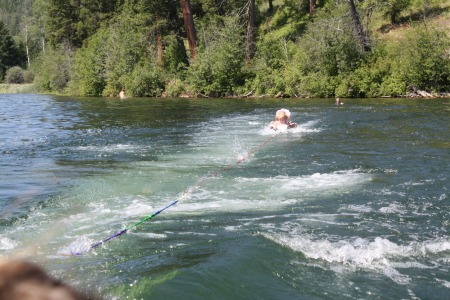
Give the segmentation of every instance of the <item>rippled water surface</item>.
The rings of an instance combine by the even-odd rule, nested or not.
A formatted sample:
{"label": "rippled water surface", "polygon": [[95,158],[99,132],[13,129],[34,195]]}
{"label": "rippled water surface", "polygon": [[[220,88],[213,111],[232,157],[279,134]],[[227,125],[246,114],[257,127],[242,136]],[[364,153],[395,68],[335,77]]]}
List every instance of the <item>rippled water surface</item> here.
{"label": "rippled water surface", "polygon": [[[0,95],[0,258],[25,257],[40,264],[53,275],[91,293],[101,294],[108,299],[450,299],[449,189],[450,185],[450,99],[346,99],[346,105],[336,106],[331,99],[143,99],[81,98],[26,94],[22,95]],[[299,128],[284,132],[275,132],[267,127],[278,108],[288,108]],[[81,255],[71,256],[164,208],[178,198],[178,203],[120,236]]]}

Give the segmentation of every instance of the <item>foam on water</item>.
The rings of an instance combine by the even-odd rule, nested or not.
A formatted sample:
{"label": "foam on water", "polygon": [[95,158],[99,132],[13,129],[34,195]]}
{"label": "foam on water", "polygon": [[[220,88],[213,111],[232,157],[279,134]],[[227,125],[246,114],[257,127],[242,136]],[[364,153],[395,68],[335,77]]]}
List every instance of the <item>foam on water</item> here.
{"label": "foam on water", "polygon": [[18,244],[19,243],[7,237],[0,237],[0,250],[10,250],[15,248]]}
{"label": "foam on water", "polygon": [[145,237],[153,239],[165,239],[167,238],[167,234],[148,233],[132,233],[136,235]]}
{"label": "foam on water", "polygon": [[[358,238],[351,240],[341,240],[337,242],[331,242],[328,240],[318,239],[304,235],[289,235],[281,234],[261,233],[261,235],[277,243],[290,248],[295,251],[300,252],[309,259],[318,262],[329,264],[328,267],[338,273],[347,272],[355,272],[360,269],[364,269],[378,272],[383,274],[399,284],[408,284],[410,280],[409,276],[400,273],[398,269],[415,268],[421,269],[438,268],[437,260],[428,264],[419,263],[414,260],[426,258],[429,255],[440,255],[447,256],[450,246],[450,240],[446,239],[433,240],[422,242],[416,242],[405,245],[399,245],[381,237],[377,237],[373,240]],[[324,264],[322,268],[328,268]]]}
{"label": "foam on water", "polygon": [[76,150],[82,151],[103,152],[122,152],[120,151],[129,152],[141,152],[147,150],[148,150],[152,147],[148,146],[126,144],[113,144],[115,145],[99,146],[95,145],[85,146],[80,146],[71,148],[71,149]]}
{"label": "foam on water", "polygon": [[292,133],[290,134],[307,133],[317,133],[321,131],[321,129],[317,127],[320,122],[320,120],[313,120],[300,124],[298,124],[297,127],[293,128],[287,129],[287,127],[283,127],[279,128],[280,129],[276,131],[272,129],[269,125],[265,125],[259,134],[264,135],[283,134]]}
{"label": "foam on water", "polygon": [[258,132],[261,135],[271,135],[279,133],[297,133],[321,132],[321,129],[317,127],[321,120],[317,119],[307,121],[303,123],[297,121],[298,125],[296,128],[292,128],[288,130],[276,131],[270,128],[269,123],[272,118],[272,116],[268,118],[259,111],[255,111],[255,113],[251,115],[234,115],[212,119],[198,124],[194,127],[198,127],[198,131],[191,134],[197,139],[191,145],[198,145],[198,143],[214,146],[219,142],[223,145],[224,141],[226,143],[230,135],[239,135],[240,138],[245,138],[245,135],[251,136]]}
{"label": "foam on water", "polygon": [[367,205],[356,205],[352,204],[350,205],[344,205],[340,207],[338,211],[342,211],[346,212],[350,211],[360,213],[365,213],[372,212],[373,210],[373,208],[371,206]]}
{"label": "foam on water", "polygon": [[[298,190],[310,194],[318,193],[328,190],[346,189],[362,184],[371,180],[370,174],[349,171],[339,171],[328,174],[315,174],[308,176],[280,176],[265,178],[251,178],[237,177],[230,181],[222,178],[211,178],[201,188],[188,190],[189,194],[187,198],[183,199],[169,210],[171,216],[185,214],[212,212],[232,212],[258,209],[269,210],[284,206],[290,206],[299,201],[303,201],[302,193],[298,194]],[[106,226],[110,224],[116,224],[119,220],[123,225],[130,224],[155,212],[171,202],[179,198],[181,194],[168,194],[164,198],[151,196],[146,197],[138,196],[129,196],[105,198],[99,199],[87,204],[85,211],[70,215],[71,222],[76,222],[72,225],[80,229],[81,224],[93,224]],[[83,231],[89,229],[94,230],[93,225],[85,225]],[[246,193],[244,198],[241,191],[245,187]],[[257,195],[266,195],[261,198]]]}
{"label": "foam on water", "polygon": [[396,214],[394,213],[404,214],[408,211],[406,209],[404,206],[397,203],[390,203],[389,206],[380,208],[379,211],[379,212],[387,214]]}
{"label": "foam on water", "polygon": [[155,208],[150,205],[145,204],[141,203],[137,200],[135,200],[128,206],[120,210],[121,213],[128,217],[130,217],[142,215],[148,215],[156,211]]}
{"label": "foam on water", "polygon": [[337,171],[330,173],[324,174],[316,173],[312,175],[308,176],[304,176],[298,177],[293,180],[289,180],[280,187],[283,189],[289,190],[306,189],[312,189],[317,190],[332,189],[351,186],[360,184],[367,181],[371,180],[371,177],[367,174],[358,172],[357,170],[348,170],[344,171]]}
{"label": "foam on water", "polygon": [[69,246],[65,246],[61,247],[57,252],[57,255],[75,255],[80,253],[84,253],[90,250],[91,246],[92,245],[94,241],[84,236],[83,236],[70,244]]}
{"label": "foam on water", "polygon": [[[208,220],[208,214],[212,212],[217,213],[263,210],[268,211],[285,206],[291,206],[300,201],[305,190],[310,194],[317,193],[330,189],[343,188],[347,189],[371,180],[370,174],[351,170],[333,172],[329,174],[315,174],[308,176],[280,176],[265,178],[255,178],[235,177],[231,181],[218,178],[210,179],[206,185],[198,189],[164,213],[170,218],[176,218],[180,215],[203,215]],[[71,213],[66,220],[67,232],[62,236],[54,238],[64,245],[59,251],[60,255],[81,252],[94,240],[101,240],[155,212],[180,197],[180,194],[168,194],[164,197],[135,195],[128,195],[95,199],[85,205],[81,211]],[[98,178],[103,184],[109,182],[116,183],[112,180],[106,181],[99,177]],[[244,198],[241,191],[245,187],[246,193]],[[91,185],[95,178],[89,178]],[[34,222],[40,222],[37,215]],[[81,194],[77,193],[77,197],[85,197]],[[110,189],[108,184],[103,189]],[[46,220],[53,216],[45,216]],[[300,195],[297,191],[303,191]],[[259,195],[265,195],[262,199]],[[84,192],[90,193],[89,189]],[[77,239],[74,243],[73,239]]]}

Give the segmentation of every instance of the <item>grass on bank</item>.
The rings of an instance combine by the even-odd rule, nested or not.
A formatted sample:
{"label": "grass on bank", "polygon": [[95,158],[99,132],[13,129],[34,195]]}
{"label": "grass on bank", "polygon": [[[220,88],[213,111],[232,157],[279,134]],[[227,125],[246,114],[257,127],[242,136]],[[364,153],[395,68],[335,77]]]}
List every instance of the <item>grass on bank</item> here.
{"label": "grass on bank", "polygon": [[35,85],[33,84],[0,84],[0,94],[22,94],[33,93],[37,93],[37,89]]}

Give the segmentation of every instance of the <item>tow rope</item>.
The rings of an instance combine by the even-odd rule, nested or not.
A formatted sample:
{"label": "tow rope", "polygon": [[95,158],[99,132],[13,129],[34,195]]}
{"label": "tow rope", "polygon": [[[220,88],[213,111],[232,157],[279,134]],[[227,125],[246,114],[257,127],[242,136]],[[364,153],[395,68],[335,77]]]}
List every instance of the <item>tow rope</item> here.
{"label": "tow rope", "polygon": [[134,224],[129,226],[113,235],[99,242],[92,245],[86,250],[73,253],[73,255],[80,255],[87,252],[92,249],[112,239],[121,235],[129,230],[154,217],[159,214],[163,211],[174,205],[184,198],[191,194],[194,191],[203,184],[205,180],[211,178],[228,169],[242,162],[257,150],[264,146],[276,136],[276,134],[274,134],[262,144],[247,153],[247,155],[240,159],[236,162],[223,168],[220,170],[208,176],[203,178],[199,183],[191,188],[186,192],[182,196],[165,207],[148,216],[140,221]]}

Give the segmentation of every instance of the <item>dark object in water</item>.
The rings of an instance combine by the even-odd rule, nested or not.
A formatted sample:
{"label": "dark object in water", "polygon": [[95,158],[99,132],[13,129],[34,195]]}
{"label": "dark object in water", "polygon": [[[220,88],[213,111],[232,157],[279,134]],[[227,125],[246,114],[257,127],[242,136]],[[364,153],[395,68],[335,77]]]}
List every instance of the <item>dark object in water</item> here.
{"label": "dark object in water", "polygon": [[5,300],[81,300],[94,299],[94,298],[83,295],[70,286],[51,277],[42,269],[35,264],[27,261],[14,260],[12,261],[4,261],[0,262],[0,299]]}

